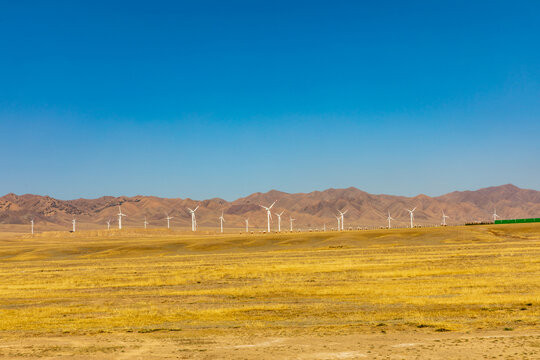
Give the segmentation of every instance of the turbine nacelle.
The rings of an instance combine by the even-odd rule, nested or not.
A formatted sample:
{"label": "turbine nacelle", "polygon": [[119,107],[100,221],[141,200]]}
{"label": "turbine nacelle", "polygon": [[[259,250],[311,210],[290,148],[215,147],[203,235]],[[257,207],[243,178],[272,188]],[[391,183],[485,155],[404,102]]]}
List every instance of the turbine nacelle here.
{"label": "turbine nacelle", "polygon": [[268,211],[270,211],[270,210],[274,205],[277,201],[277,200],[275,201],[268,207],[262,205],[258,205]]}
{"label": "turbine nacelle", "polygon": [[192,214],[196,212],[200,205],[196,205],[198,206],[194,209],[192,209],[188,207],[188,209]]}
{"label": "turbine nacelle", "polygon": [[128,215],[122,213],[121,208],[119,205],[119,213],[117,214],[119,217],[126,216]]}

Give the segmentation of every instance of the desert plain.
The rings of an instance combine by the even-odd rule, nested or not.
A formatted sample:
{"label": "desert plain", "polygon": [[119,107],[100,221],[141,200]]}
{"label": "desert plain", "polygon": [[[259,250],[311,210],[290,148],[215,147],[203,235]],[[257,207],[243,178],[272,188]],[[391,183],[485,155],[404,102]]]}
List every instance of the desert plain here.
{"label": "desert plain", "polygon": [[510,224],[304,233],[240,234],[241,230],[231,234],[192,233],[159,229],[87,230],[74,233],[48,231],[31,236],[5,227],[0,229],[0,359],[340,359],[540,359],[540,224]]}

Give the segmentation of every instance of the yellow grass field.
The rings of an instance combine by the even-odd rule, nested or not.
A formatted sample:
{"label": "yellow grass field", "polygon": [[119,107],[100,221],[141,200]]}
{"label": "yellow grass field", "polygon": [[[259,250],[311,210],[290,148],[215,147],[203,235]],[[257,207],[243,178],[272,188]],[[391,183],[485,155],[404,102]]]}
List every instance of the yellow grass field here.
{"label": "yellow grass field", "polygon": [[513,224],[439,228],[254,235],[195,235],[162,230],[85,231],[72,234],[57,232],[42,233],[35,236],[0,234],[0,358],[132,359],[177,358],[284,358],[297,359],[390,358],[534,358],[540,358],[540,224]]}

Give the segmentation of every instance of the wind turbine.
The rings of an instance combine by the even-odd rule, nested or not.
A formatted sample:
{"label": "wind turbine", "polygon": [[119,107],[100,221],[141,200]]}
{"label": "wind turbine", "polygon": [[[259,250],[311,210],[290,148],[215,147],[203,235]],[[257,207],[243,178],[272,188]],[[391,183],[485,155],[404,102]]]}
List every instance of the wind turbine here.
{"label": "wind turbine", "polygon": [[223,210],[222,213],[220,217],[219,217],[221,228],[221,233],[223,233],[223,222],[225,222],[225,220],[223,214]]}
{"label": "wind turbine", "polygon": [[247,218],[246,220],[245,218],[246,232],[247,233],[249,233],[249,218]]}
{"label": "wind turbine", "polygon": [[33,236],[34,232],[34,218],[32,218],[31,221],[31,233]]}
{"label": "wind turbine", "polygon": [[145,216],[144,224],[144,228],[147,229],[147,226],[149,223],[148,224],[147,219]]}
{"label": "wind turbine", "polygon": [[410,227],[413,228],[413,213],[416,209],[418,207],[416,207],[411,210],[407,209],[407,210],[410,214]]}
{"label": "wind turbine", "polygon": [[109,218],[106,223],[107,223],[107,227],[109,231],[110,229],[110,227],[111,219]]}
{"label": "wind turbine", "polygon": [[189,208],[187,209],[190,211],[192,218],[192,231],[196,231],[196,222],[195,213],[197,210],[199,206],[198,204],[197,207],[193,210]]}
{"label": "wind turbine", "polygon": [[294,220],[291,216],[290,219],[290,230],[292,233],[293,229],[293,221],[297,220],[295,218]]}
{"label": "wind turbine", "polygon": [[496,210],[495,208],[494,211],[493,216],[494,222],[498,219],[496,218],[501,218],[499,217],[501,216],[497,215]]}
{"label": "wind turbine", "polygon": [[388,223],[388,227],[390,230],[391,226],[391,220],[394,220],[390,215],[389,211],[388,214],[388,219],[387,217]]}
{"label": "wind turbine", "polygon": [[122,218],[123,216],[127,216],[127,215],[122,213],[121,208],[121,206],[119,206],[119,213],[117,214],[119,218],[118,220],[119,228],[120,229],[122,229]]}
{"label": "wind turbine", "polygon": [[264,205],[258,205],[263,208],[267,211],[267,223],[268,233],[270,233],[270,222],[272,217],[271,214],[271,210],[269,210],[273,207],[277,200],[276,200],[268,207],[262,206]]}
{"label": "wind turbine", "polygon": [[72,222],[72,232],[75,232],[76,230],[76,221],[75,217],[73,217]]}
{"label": "wind turbine", "polygon": [[449,216],[445,215],[444,210],[442,213],[442,225],[445,226],[446,226],[446,218],[449,218]]}
{"label": "wind turbine", "polygon": [[335,216],[338,222],[338,228],[337,226],[338,231],[341,231],[341,217],[336,215],[337,216]]}
{"label": "wind turbine", "polygon": [[283,211],[280,213],[275,213],[275,214],[278,218],[278,232],[281,232],[281,225],[280,227],[281,219],[281,215],[285,212]]}
{"label": "wind turbine", "polygon": [[[168,213],[166,218],[167,220],[167,228],[170,229],[170,220],[174,218],[175,217],[170,217]],[[145,222],[146,223],[146,218],[145,217]],[[146,225],[147,224],[145,224],[145,229],[146,227]]]}
{"label": "wind turbine", "polygon": [[326,226],[324,223],[323,227],[323,231],[326,232]]}
{"label": "wind turbine", "polygon": [[341,230],[344,230],[344,213],[345,215],[348,211],[349,210],[345,210],[344,212],[338,210],[339,214],[340,212],[341,218]]}

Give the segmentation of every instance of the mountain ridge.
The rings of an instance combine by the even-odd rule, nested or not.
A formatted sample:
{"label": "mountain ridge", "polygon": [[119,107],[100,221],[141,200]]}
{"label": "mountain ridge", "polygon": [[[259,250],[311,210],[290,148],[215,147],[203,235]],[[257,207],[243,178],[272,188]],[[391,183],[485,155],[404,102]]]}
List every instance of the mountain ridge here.
{"label": "mountain ridge", "polygon": [[217,197],[211,199],[199,200],[138,195],[132,197],[124,196],[103,196],[93,199],[59,200],[49,196],[29,194],[18,195],[10,193],[0,197],[0,224],[25,224],[32,218],[50,224],[66,226],[74,216],[82,223],[104,226],[107,219],[116,220],[118,206],[122,206],[122,211],[129,216],[122,221],[126,226],[141,227],[145,216],[152,226],[165,226],[167,214],[174,217],[171,226],[190,227],[191,216],[186,208],[201,205],[196,215],[199,226],[218,227],[218,218],[223,210],[227,227],[243,227],[245,218],[249,218],[250,224],[258,228],[265,227],[266,215],[260,205],[267,206],[277,199],[274,212],[285,211],[282,221],[282,228],[288,228],[289,215],[296,219],[295,226],[305,228],[320,227],[326,224],[328,228],[337,226],[335,215],[339,209],[348,209],[344,226],[385,226],[388,211],[395,220],[395,226],[405,226],[409,220],[407,209],[417,208],[414,215],[416,224],[429,225],[439,224],[443,210],[450,216],[449,223],[463,223],[473,221],[489,221],[495,208],[502,218],[540,217],[540,191],[520,188],[510,183],[473,190],[455,191],[435,197],[419,194],[412,197],[382,194],[371,194],[354,187],[339,189],[333,188],[302,193],[288,193],[273,189],[267,192],[258,192],[230,201]]}

